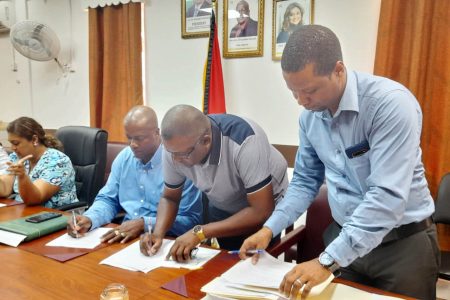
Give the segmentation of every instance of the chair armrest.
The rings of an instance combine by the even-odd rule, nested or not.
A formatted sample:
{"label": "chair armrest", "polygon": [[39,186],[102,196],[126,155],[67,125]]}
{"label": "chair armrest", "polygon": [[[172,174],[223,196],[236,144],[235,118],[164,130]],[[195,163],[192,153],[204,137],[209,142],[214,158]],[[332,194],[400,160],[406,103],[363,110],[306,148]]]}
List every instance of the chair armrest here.
{"label": "chair armrest", "polygon": [[86,202],[80,201],[78,202],[72,203],[56,207],[54,208],[61,211],[66,211],[83,208],[85,209],[88,207]]}
{"label": "chair armrest", "polygon": [[306,226],[302,225],[289,232],[273,245],[267,249],[267,252],[271,254],[272,256],[277,257],[283,253],[284,253],[289,250],[292,246],[298,243],[302,240],[303,240],[305,233],[305,227]]}

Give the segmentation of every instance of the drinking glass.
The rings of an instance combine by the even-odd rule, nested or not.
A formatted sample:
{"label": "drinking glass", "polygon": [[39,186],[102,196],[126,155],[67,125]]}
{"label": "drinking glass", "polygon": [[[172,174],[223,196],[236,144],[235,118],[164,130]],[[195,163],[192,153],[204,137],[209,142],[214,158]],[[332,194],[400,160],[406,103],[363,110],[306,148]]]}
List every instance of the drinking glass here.
{"label": "drinking glass", "polygon": [[114,283],[110,284],[105,288],[101,294],[100,299],[101,300],[129,300],[127,288],[122,284],[118,283]]}

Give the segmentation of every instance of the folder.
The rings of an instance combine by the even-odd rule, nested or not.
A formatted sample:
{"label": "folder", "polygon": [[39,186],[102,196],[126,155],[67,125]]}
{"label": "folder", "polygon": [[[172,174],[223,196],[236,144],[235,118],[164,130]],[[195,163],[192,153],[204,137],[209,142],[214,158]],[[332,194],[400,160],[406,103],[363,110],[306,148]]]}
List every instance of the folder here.
{"label": "folder", "polygon": [[31,223],[24,220],[30,217],[46,213],[47,212],[43,211],[42,212],[32,215],[0,223],[0,230],[2,230],[24,235],[26,237],[23,241],[30,241],[32,240],[66,228],[67,224],[68,218],[67,216],[62,216],[39,223]]}

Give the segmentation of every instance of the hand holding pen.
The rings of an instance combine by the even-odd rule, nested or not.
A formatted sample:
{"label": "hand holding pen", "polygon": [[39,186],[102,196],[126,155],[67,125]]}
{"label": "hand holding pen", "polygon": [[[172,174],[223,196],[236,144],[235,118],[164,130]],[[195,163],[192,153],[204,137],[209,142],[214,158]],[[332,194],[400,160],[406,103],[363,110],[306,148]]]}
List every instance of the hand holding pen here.
{"label": "hand holding pen", "polygon": [[91,227],[92,225],[91,221],[88,217],[81,215],[76,215],[75,212],[72,212],[72,217],[68,219],[67,230],[68,234],[73,237],[76,238],[82,237]]}
{"label": "hand holding pen", "polygon": [[251,255],[253,265],[256,264],[258,260],[262,250],[267,248],[272,238],[273,234],[270,228],[264,227],[257,232],[246,239],[243,243],[239,251],[239,255],[241,259],[249,258],[253,251],[253,255]]}
{"label": "hand holding pen", "polygon": [[163,237],[158,235],[159,234],[155,234],[151,219],[153,218],[150,218],[148,228],[148,232],[147,232],[142,235],[141,234],[140,243],[140,252],[146,256],[150,256],[155,255],[160,248],[162,244]]}

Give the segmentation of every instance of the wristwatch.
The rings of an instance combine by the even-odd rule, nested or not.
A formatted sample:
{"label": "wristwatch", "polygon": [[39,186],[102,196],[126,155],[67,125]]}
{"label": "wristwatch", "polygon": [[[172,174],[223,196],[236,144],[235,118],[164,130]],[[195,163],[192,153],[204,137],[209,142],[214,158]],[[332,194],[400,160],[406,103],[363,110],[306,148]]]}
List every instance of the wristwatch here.
{"label": "wristwatch", "polygon": [[201,243],[207,239],[203,231],[203,229],[201,225],[197,225],[193,227],[192,232],[194,234],[198,237]]}
{"label": "wristwatch", "polygon": [[340,267],[329,254],[324,251],[319,256],[318,260],[319,262],[322,266],[330,271],[336,277],[340,276],[340,272],[339,269]]}

